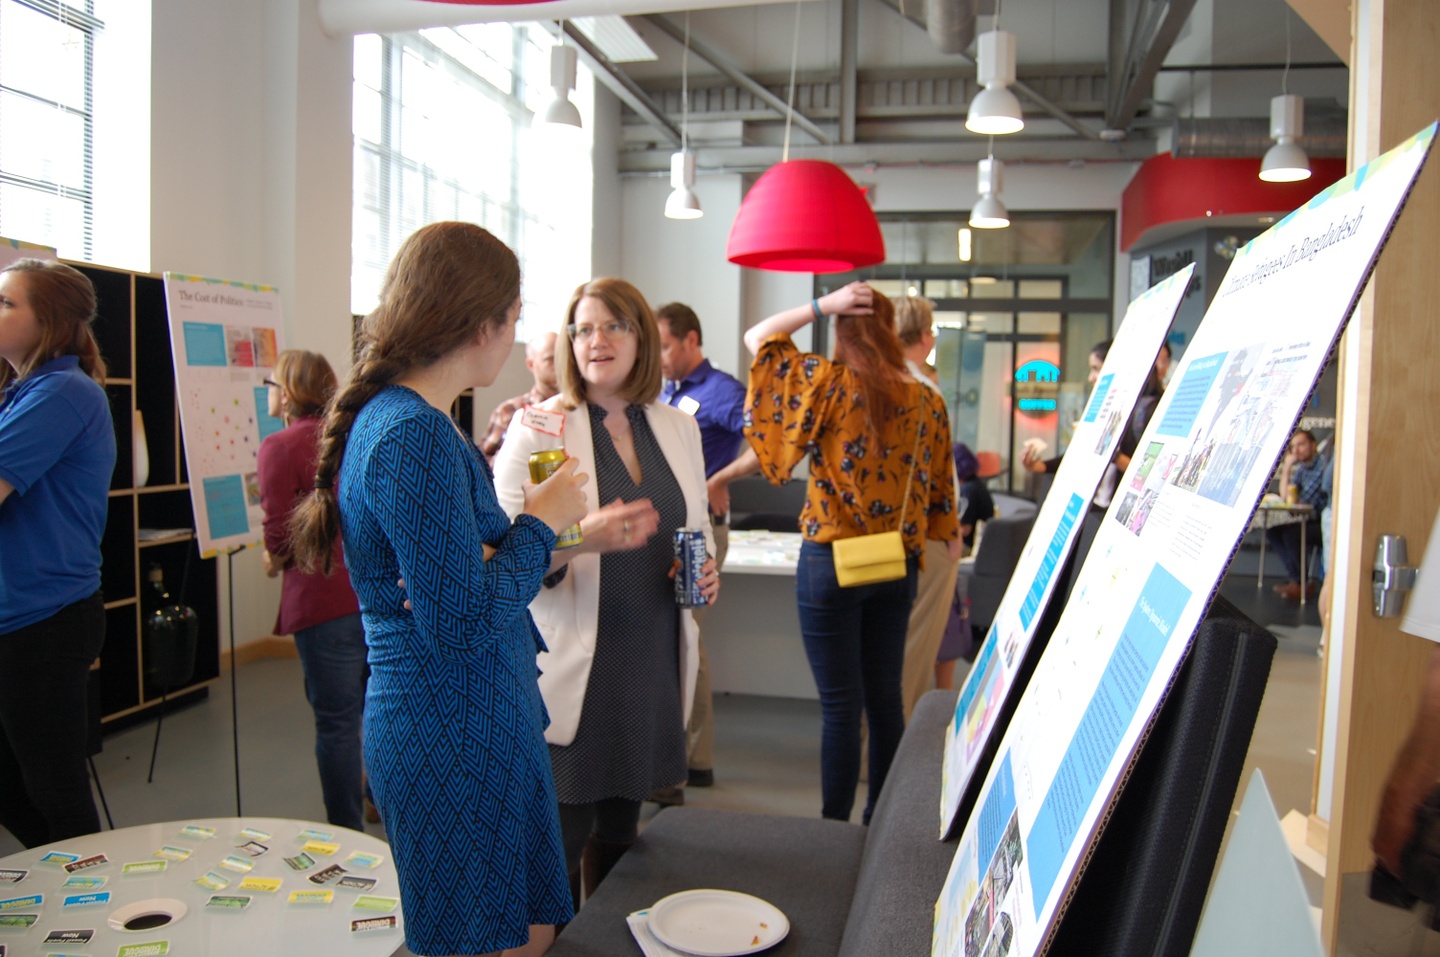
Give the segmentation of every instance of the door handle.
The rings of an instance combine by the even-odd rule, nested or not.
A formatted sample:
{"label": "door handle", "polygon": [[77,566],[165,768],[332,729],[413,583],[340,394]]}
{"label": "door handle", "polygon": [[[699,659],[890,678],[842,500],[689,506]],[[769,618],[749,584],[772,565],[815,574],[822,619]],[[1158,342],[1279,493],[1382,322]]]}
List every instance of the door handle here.
{"label": "door handle", "polygon": [[1382,618],[1398,617],[1403,610],[1405,594],[1414,588],[1418,567],[1409,564],[1406,540],[1403,535],[1381,535],[1377,543],[1373,568],[1372,583],[1375,616]]}

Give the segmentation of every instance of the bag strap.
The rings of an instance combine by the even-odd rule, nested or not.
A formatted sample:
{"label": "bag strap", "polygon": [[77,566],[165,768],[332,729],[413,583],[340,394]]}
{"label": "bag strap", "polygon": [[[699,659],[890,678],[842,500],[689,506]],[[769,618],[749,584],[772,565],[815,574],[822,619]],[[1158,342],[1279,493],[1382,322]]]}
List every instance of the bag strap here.
{"label": "bag strap", "polygon": [[906,482],[903,489],[904,495],[898,530],[903,534],[904,519],[907,511],[914,471],[919,448],[920,436],[923,426],[924,403],[922,399],[917,418],[915,441]]}

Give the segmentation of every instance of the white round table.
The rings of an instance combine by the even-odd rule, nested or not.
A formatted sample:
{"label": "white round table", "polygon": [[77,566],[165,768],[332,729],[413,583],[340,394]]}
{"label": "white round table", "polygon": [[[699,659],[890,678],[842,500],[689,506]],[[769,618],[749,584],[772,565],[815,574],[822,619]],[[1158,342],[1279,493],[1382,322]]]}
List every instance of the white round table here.
{"label": "white round table", "polygon": [[[93,938],[80,949],[90,955],[298,955],[341,954],[362,957],[388,957],[403,945],[403,918],[398,901],[391,910],[356,907],[359,897],[399,898],[398,884],[388,844],[369,835],[321,823],[284,819],[248,817],[199,819],[138,826],[84,836],[0,858],[0,919],[26,913],[39,915],[31,927],[0,925],[0,944],[12,955],[75,951],[73,946],[43,943],[51,931],[93,930]],[[185,904],[185,915],[162,926],[135,932],[111,928],[109,921],[118,911],[151,910],[144,902],[173,899]],[[374,879],[374,886],[363,889],[310,882],[309,876],[335,865],[345,868],[347,877]],[[337,848],[328,856],[316,849],[304,852],[314,863],[298,871],[284,861],[298,856],[306,842],[326,835]],[[191,852],[182,860],[167,860],[161,873],[126,872],[125,864],[158,863],[162,847]],[[60,858],[44,861],[48,854],[57,853],[88,859],[104,854],[106,861],[69,872]],[[211,895],[251,897],[244,910],[207,907]],[[294,891],[331,891],[331,903],[290,903]],[[280,879],[280,889],[270,893],[240,888],[244,878]],[[209,871],[229,879],[228,887],[213,891],[195,883]],[[68,896],[110,894],[105,902],[65,907]],[[99,888],[61,887],[71,877],[106,878]],[[254,866],[244,874],[220,865],[231,855]],[[352,922],[377,920],[378,929],[354,932]],[[379,856],[380,862],[371,868],[366,861],[346,861],[353,854]],[[253,856],[240,846],[251,840],[269,849]],[[21,881],[4,880],[16,871],[28,871]],[[186,827],[214,830],[206,839]],[[164,941],[169,947],[135,948]],[[23,900],[43,896],[38,906]]]}

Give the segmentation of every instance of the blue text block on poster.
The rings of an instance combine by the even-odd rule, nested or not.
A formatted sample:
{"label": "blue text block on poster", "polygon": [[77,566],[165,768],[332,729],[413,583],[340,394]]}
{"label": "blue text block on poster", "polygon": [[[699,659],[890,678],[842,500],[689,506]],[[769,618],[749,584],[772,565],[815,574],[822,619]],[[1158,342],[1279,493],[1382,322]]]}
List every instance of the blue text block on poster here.
{"label": "blue text block on poster", "polygon": [[1183,611],[1192,592],[1157,563],[1150,574],[1046,794],[1027,839],[1034,911],[1038,920],[1085,815],[1090,808],[1125,733],[1136,716],[1140,701],[1169,640],[1173,625]]}
{"label": "blue text block on poster", "polygon": [[1010,753],[1006,751],[998,772],[986,797],[978,818],[978,860],[983,871],[989,863],[1004,834],[1016,808],[1016,799]]}
{"label": "blue text block on poster", "polygon": [[248,533],[250,529],[247,513],[245,490],[241,474],[203,478],[203,487],[211,539],[219,539]]}
{"label": "blue text block on poster", "polygon": [[1184,437],[1189,435],[1196,419],[1201,411],[1226,358],[1227,353],[1220,353],[1199,359],[1190,364],[1182,380],[1173,388],[1174,394],[1170,401],[1163,419],[1156,430],[1159,435]]}
{"label": "blue text block on poster", "polygon": [[216,366],[223,367],[227,365],[227,355],[224,325],[193,322],[183,322],[186,363],[191,366]]}
{"label": "blue text block on poster", "polygon": [[1088,423],[1096,421],[1101,408],[1113,382],[1114,374],[1112,373],[1100,377],[1092,393],[1089,404],[1081,421]]}
{"label": "blue text block on poster", "polygon": [[1068,540],[1085,503],[1081,497],[1072,493],[1062,517],[1041,561],[1040,567],[1023,602],[1019,613],[1023,627],[1027,629],[1040,609],[1045,592],[1064,556]]}
{"label": "blue text block on poster", "polygon": [[259,437],[262,442],[269,436],[280,431],[286,426],[282,419],[269,415],[268,408],[268,387],[262,386],[254,388],[256,411],[256,421],[259,433]]}

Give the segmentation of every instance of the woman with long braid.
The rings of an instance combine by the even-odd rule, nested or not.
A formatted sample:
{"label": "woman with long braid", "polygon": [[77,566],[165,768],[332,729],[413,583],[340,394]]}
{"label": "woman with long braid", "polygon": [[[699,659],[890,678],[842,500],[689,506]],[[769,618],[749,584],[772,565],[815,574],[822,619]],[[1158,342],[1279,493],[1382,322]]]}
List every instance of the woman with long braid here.
{"label": "woman with long braid", "polygon": [[553,938],[553,926],[572,916],[534,658],[543,645],[528,610],[551,564],[556,534],[586,514],[582,475],[568,462],[542,484],[525,486],[525,506],[513,522],[499,506],[488,464],[447,413],[462,390],[492,383],[511,352],[520,305],[520,269],[513,251],[477,225],[449,222],[425,226],[406,240],[388,269],[378,307],[363,321],[358,362],[326,413],[312,494],[299,505],[292,527],[292,553],[302,569],[327,566],[334,538],[343,531],[346,561],[362,610],[371,667],[364,722],[365,765],[394,853],[406,919],[406,945],[417,955],[492,953],[509,947],[519,954],[541,954]]}

